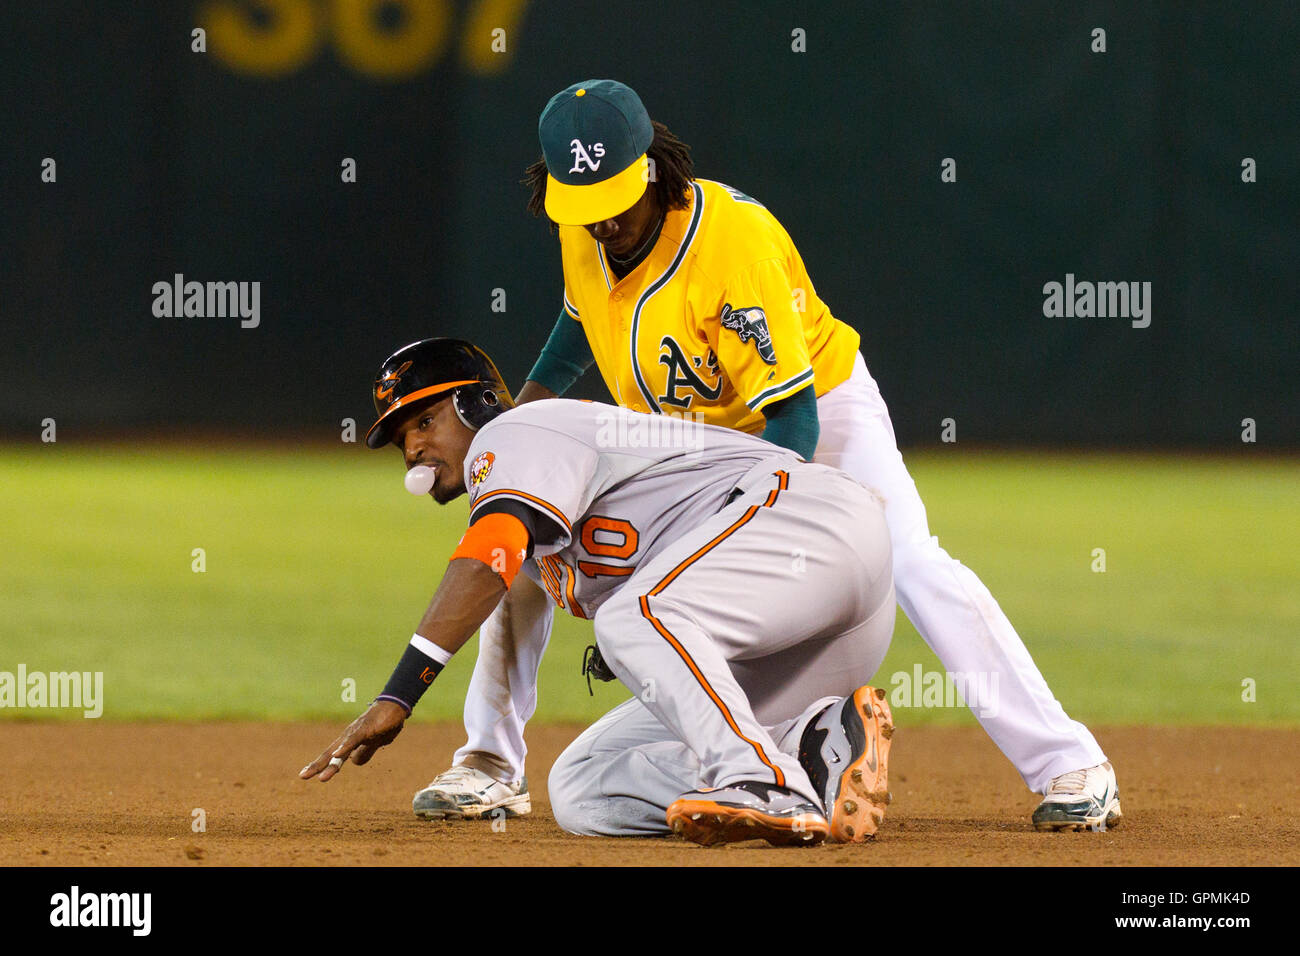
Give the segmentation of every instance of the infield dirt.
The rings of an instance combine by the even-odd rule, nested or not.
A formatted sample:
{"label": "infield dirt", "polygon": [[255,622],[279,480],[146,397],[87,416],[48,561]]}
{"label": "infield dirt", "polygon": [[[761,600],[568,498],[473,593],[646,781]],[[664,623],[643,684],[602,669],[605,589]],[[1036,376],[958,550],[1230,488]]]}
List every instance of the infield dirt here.
{"label": "infield dirt", "polygon": [[[414,724],[364,768],[349,766],[330,784],[299,781],[295,773],[340,732],[342,725],[10,723],[0,724],[6,768],[0,783],[0,866],[437,865],[1105,865],[1300,865],[1300,731],[1285,729],[1195,728],[1104,728],[1094,731],[1117,768],[1125,816],[1121,827],[1102,833],[1037,834],[1028,823],[1036,798],[982,732],[976,728],[899,730],[891,757],[892,805],[876,841],[862,845],[780,850],[751,842],[708,850],[673,839],[579,838],[559,830],[549,811],[544,780],[554,758],[582,728],[574,726],[533,727],[529,732],[533,814],[503,822],[427,823],[410,813],[411,795],[447,764],[464,731],[452,724]],[[201,810],[205,831],[194,831]]]}

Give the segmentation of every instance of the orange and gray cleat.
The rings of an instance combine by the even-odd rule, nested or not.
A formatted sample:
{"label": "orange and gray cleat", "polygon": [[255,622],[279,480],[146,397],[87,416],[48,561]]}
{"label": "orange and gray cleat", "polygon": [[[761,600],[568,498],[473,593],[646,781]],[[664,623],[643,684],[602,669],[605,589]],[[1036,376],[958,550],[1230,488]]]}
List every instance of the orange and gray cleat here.
{"label": "orange and gray cleat", "polygon": [[885,690],[864,685],[848,697],[829,706],[810,722],[801,739],[799,759],[818,793],[822,794],[830,824],[829,840],[836,842],[860,842],[874,838],[883,820],[886,807],[892,799],[888,789],[887,764],[894,728]]}
{"label": "orange and gray cleat", "polygon": [[666,809],[667,823],[674,833],[703,846],[762,838],[774,846],[812,846],[821,843],[829,832],[828,822],[814,802],[785,788],[759,782],[747,781],[721,788],[696,790],[685,793]]}

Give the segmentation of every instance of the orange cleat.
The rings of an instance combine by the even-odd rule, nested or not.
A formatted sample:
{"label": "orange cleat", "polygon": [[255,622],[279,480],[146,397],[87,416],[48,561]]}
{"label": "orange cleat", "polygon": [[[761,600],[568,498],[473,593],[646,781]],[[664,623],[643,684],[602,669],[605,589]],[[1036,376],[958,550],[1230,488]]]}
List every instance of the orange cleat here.
{"label": "orange cleat", "polygon": [[667,823],[674,833],[703,846],[762,838],[774,846],[812,846],[821,843],[829,832],[828,822],[815,803],[787,789],[764,783],[747,781],[723,788],[695,790],[684,794],[669,807],[666,814]]}
{"label": "orange cleat", "polygon": [[817,791],[824,794],[823,803],[828,810],[831,842],[861,842],[874,838],[883,821],[886,807],[892,800],[888,787],[887,764],[894,728],[885,690],[864,685],[848,697],[828,707],[810,723],[802,737],[799,759]]}

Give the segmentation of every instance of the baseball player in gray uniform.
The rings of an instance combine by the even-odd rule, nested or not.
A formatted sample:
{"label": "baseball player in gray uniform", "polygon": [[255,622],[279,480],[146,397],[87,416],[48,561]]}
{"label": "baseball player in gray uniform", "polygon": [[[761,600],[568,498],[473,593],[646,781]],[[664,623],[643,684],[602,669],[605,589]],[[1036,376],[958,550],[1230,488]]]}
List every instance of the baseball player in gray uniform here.
{"label": "baseball player in gray uniform", "polygon": [[[556,399],[517,407],[487,355],[460,339],[430,339],[402,348],[385,362],[373,390],[379,417],[367,436],[369,447],[397,444],[407,468],[433,468],[432,496],[442,504],[469,492],[469,527],[384,693],[299,775],[329,780],[349,756],[360,765],[391,740],[442,667],[490,616],[513,633],[547,636],[555,607],[593,620],[596,642],[608,666],[635,695],[589,728],[561,755],[552,772],[550,794],[556,820],[570,832],[602,835],[680,834],[703,845],[758,837],[776,845],[863,840],[875,834],[887,803],[887,764],[892,724],[884,692],[865,685],[889,648],[895,610],[888,528],[876,494],[845,474],[738,431],[599,404]],[[510,597],[526,579],[539,586]]]}

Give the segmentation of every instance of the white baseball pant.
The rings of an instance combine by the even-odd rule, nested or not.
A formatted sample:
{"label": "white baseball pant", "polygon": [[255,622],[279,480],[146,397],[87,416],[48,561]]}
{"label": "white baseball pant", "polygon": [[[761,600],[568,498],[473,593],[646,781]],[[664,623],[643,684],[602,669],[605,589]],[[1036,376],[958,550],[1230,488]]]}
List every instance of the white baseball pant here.
{"label": "white baseball pant", "polygon": [[899,605],[949,673],[996,675],[996,705],[971,708],[987,733],[1016,768],[1030,789],[1041,794],[1055,776],[1107,760],[1088,728],[1066,716],[1007,617],[978,577],[944,550],[929,532],[925,508],[900,454],[884,400],[859,353],[851,378],[818,399],[820,440],[814,460],[843,470],[883,495],[894,558],[894,575]]}

